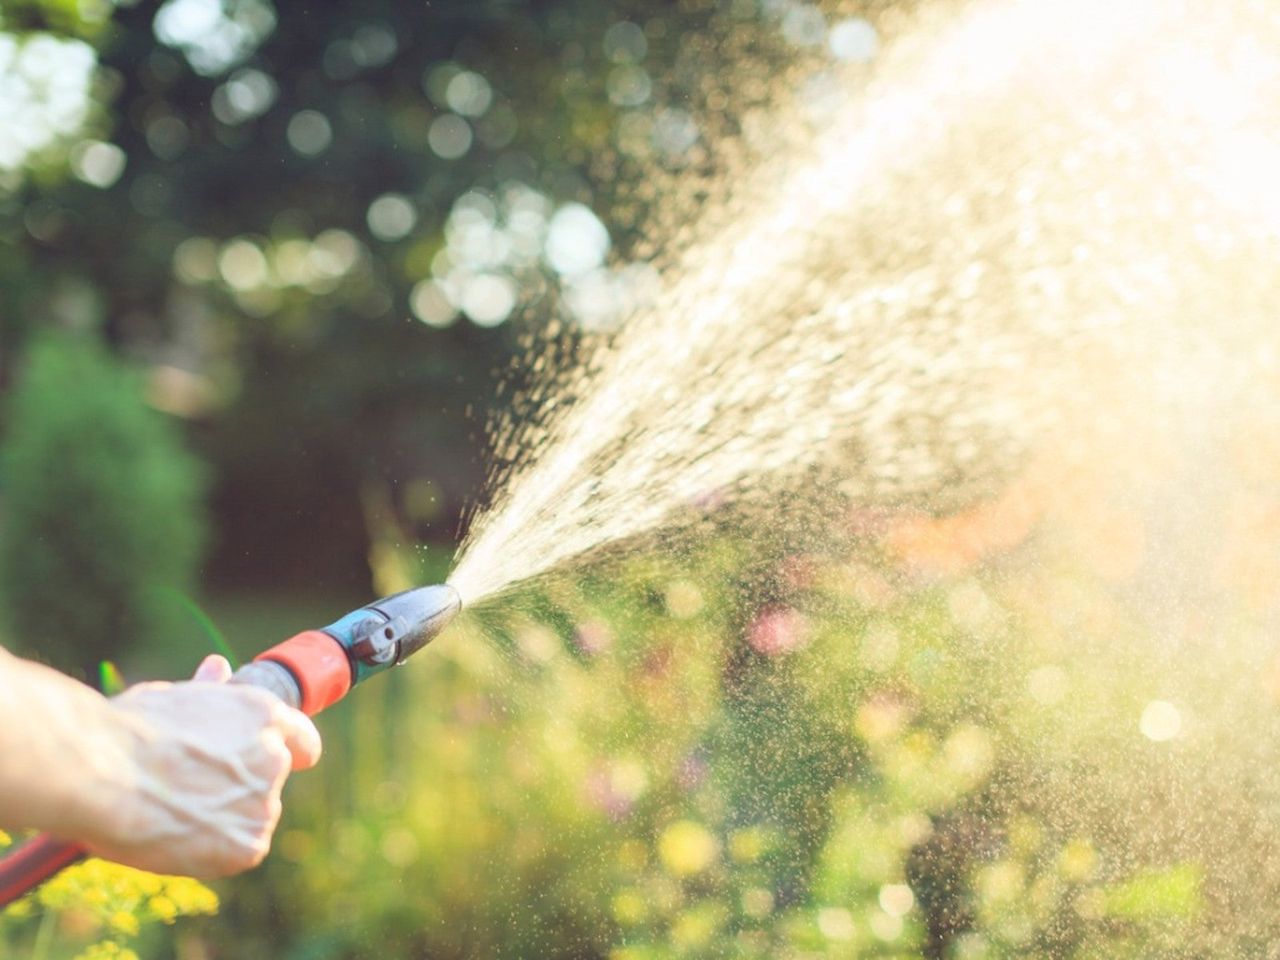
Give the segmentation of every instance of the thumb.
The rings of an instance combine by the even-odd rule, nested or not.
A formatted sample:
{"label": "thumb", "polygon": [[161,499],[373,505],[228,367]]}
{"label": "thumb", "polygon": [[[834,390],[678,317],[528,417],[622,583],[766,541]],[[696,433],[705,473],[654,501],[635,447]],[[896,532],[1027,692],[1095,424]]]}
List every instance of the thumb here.
{"label": "thumb", "polygon": [[227,659],[220,655],[212,654],[205,657],[193,675],[192,679],[197,682],[226,683],[231,677],[233,672]]}

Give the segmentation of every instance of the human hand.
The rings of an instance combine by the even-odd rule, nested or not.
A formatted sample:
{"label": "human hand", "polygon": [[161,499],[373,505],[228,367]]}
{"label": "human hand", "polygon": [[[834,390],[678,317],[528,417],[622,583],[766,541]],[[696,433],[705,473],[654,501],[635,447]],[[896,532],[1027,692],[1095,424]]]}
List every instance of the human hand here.
{"label": "human hand", "polygon": [[266,855],[281,813],[281,790],[290,771],[312,767],[321,754],[321,739],[311,720],[267,692],[252,686],[227,683],[233,672],[224,657],[207,656],[189,683],[139,683],[111,701],[121,749],[113,762],[124,769],[102,771],[108,795],[101,799],[100,835],[82,838],[92,854],[150,871],[212,878],[254,868]]}

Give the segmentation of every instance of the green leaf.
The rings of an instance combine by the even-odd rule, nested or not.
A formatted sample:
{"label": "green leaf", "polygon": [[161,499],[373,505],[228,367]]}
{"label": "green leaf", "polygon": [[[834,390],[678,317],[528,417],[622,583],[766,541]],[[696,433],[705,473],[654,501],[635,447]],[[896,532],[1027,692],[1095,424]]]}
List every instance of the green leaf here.
{"label": "green leaf", "polygon": [[1188,863],[1161,870],[1143,871],[1123,883],[1108,888],[1105,892],[1105,911],[1108,916],[1131,920],[1145,920],[1161,918],[1191,918],[1199,912],[1202,906],[1201,892],[1202,874],[1198,866]]}

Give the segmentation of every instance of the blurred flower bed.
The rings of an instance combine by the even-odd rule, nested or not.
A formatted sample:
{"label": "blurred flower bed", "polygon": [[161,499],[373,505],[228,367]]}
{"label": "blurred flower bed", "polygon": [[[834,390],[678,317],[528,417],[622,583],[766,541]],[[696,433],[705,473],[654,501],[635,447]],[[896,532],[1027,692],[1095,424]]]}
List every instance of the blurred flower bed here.
{"label": "blurred flower bed", "polygon": [[[1214,655],[1162,646],[1139,586],[1151,563],[1168,573],[1170,559],[1145,549],[1153,534],[1141,511],[1114,507],[1105,471],[1047,484],[1031,473],[989,502],[950,518],[856,512],[825,548],[767,550],[724,535],[681,550],[643,551],[518,591],[469,613],[419,661],[370,685],[321,718],[327,752],[321,767],[290,782],[285,820],[266,867],[218,886],[222,906],[215,920],[186,919],[218,908],[206,888],[92,863],[70,873],[3,917],[0,945],[39,947],[38,957],[144,957],[413,958],[548,957],[638,960],[726,957],[1190,957],[1230,955],[1269,936],[1269,920],[1252,906],[1271,889],[1266,845],[1240,838],[1275,827],[1270,787],[1250,772],[1273,749],[1274,659],[1266,646],[1217,639]],[[1210,583],[1242,637],[1256,624],[1254,584]],[[231,604],[213,612],[233,638],[264,612]],[[438,580],[406,554],[383,575]],[[312,614],[280,610],[273,631]],[[1219,552],[1234,555],[1230,524]]]}
{"label": "blurred flower bed", "polygon": [[[1149,863],[1140,871],[1106,857],[1105,840],[1064,812],[1061,794],[1038,780],[1060,758],[1037,757],[1032,738],[1070,708],[1068,689],[1086,679],[1049,668],[1015,605],[1036,596],[1030,583],[1000,593],[980,576],[919,580],[860,562],[792,556],[761,566],[724,544],[681,568],[554,584],[443,641],[434,668],[405,671],[401,688],[352,702],[346,746],[331,745],[323,792],[299,783],[279,855],[252,899],[283,897],[259,917],[286,916],[297,955],[371,956],[761,957],[1096,955],[1099,947],[1145,944],[1145,956],[1177,942],[1199,908],[1199,874],[1192,863]],[[351,815],[332,819],[333,802]]]}
{"label": "blurred flower bed", "polygon": [[348,704],[319,779],[294,785],[290,819],[270,867],[232,892],[218,939],[248,954],[306,957],[792,957],[1223,956],[1246,943],[1266,848],[1243,847],[1226,823],[1261,811],[1219,772],[1240,770],[1234,756],[1246,738],[1220,738],[1212,711],[1228,674],[1265,714],[1266,647],[1239,646],[1194,670],[1202,685],[1175,682],[1201,654],[1163,649],[1134,586],[1151,562],[1142,512],[1112,507],[1105,470],[1042,484],[1033,472],[989,504],[945,520],[855,515],[856,539],[822,553],[760,550],[727,537],[671,560],[645,555],[519,593],[473,614],[420,664]]}

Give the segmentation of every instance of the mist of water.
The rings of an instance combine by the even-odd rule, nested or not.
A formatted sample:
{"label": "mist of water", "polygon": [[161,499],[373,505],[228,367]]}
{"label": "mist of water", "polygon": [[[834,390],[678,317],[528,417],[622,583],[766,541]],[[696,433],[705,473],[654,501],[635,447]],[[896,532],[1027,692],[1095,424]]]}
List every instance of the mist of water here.
{"label": "mist of water", "polygon": [[1047,448],[1085,450],[1100,422],[1126,420],[1128,430],[1180,428],[1208,395],[1220,411],[1243,380],[1275,368],[1268,324],[1280,200],[1268,171],[1280,168],[1280,148],[1263,125],[1280,58],[1274,15],[1252,4],[994,2],[920,20],[889,45],[870,79],[855,70],[828,75],[818,102],[778,93],[768,147],[743,148],[709,203],[685,209],[694,236],[664,268],[662,292],[576,370],[549,372],[534,386],[540,417],[507,425],[493,440],[497,460],[506,463],[469,533],[451,580],[470,604],[603,547],[652,532],[710,501],[717,503],[816,463],[834,464],[844,494],[866,502],[930,496],[945,505],[966,480]]}

